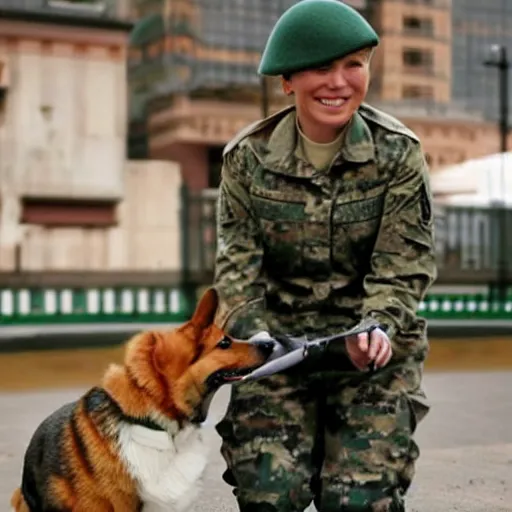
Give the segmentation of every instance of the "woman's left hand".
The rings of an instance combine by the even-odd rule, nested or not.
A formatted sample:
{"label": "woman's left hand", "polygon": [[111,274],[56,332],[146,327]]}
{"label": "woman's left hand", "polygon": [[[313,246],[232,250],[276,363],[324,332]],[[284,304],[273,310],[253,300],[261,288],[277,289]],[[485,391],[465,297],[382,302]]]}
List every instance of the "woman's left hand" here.
{"label": "woman's left hand", "polygon": [[365,332],[350,336],[345,340],[348,356],[355,367],[362,371],[368,371],[370,363],[373,361],[375,370],[381,368],[388,364],[391,358],[393,353],[390,340],[385,332],[378,328],[373,330],[369,334]]}

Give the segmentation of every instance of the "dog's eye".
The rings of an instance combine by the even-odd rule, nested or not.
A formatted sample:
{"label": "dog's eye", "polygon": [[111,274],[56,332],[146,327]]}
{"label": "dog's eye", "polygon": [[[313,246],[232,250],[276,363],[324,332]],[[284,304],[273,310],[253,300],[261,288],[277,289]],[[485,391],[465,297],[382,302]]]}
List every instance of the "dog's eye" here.
{"label": "dog's eye", "polygon": [[217,347],[221,349],[228,349],[230,348],[232,344],[232,340],[226,337],[225,337],[218,342]]}

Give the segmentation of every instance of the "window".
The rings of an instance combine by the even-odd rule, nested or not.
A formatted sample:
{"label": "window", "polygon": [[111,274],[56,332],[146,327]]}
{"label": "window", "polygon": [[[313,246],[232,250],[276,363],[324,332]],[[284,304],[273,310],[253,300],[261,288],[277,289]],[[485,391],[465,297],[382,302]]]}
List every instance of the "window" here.
{"label": "window", "polygon": [[404,32],[408,34],[417,35],[432,36],[434,32],[432,19],[428,18],[422,18],[415,16],[405,16],[403,19],[403,24]]}
{"label": "window", "polygon": [[407,17],[404,17],[403,24],[404,28],[416,30],[420,28],[421,26],[421,19],[417,17],[411,16]]}
{"label": "window", "polygon": [[433,62],[433,57],[431,51],[419,49],[410,48],[403,51],[403,65],[411,67],[422,67],[426,68],[431,66]]}
{"label": "window", "polygon": [[88,226],[105,227],[117,225],[116,212],[116,206],[114,202],[97,200],[60,200],[29,198],[22,199],[22,207],[21,222],[25,224],[33,224],[45,226],[55,226],[67,227],[76,226],[83,227]]}

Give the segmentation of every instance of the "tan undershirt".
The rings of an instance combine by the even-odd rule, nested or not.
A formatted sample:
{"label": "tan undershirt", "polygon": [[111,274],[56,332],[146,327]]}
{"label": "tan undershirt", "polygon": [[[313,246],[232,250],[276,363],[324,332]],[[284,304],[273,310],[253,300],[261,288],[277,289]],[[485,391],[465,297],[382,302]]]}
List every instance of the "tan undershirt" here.
{"label": "tan undershirt", "polygon": [[308,138],[302,131],[297,120],[296,126],[299,134],[298,149],[299,156],[302,156],[318,170],[325,170],[329,168],[335,156],[341,148],[346,131],[344,128],[337,138],[331,142],[327,143],[317,143]]}

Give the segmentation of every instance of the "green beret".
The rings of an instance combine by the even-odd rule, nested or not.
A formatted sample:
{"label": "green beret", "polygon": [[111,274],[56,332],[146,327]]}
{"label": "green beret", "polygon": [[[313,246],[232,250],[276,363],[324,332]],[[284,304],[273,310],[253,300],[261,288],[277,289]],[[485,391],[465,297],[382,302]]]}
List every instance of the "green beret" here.
{"label": "green beret", "polygon": [[275,25],[269,37],[260,62],[259,73],[265,75],[284,75],[297,71],[317,67],[339,58],[367,47],[376,46],[379,42],[378,36],[369,23],[353,8],[337,0],[302,0],[284,12]]}

